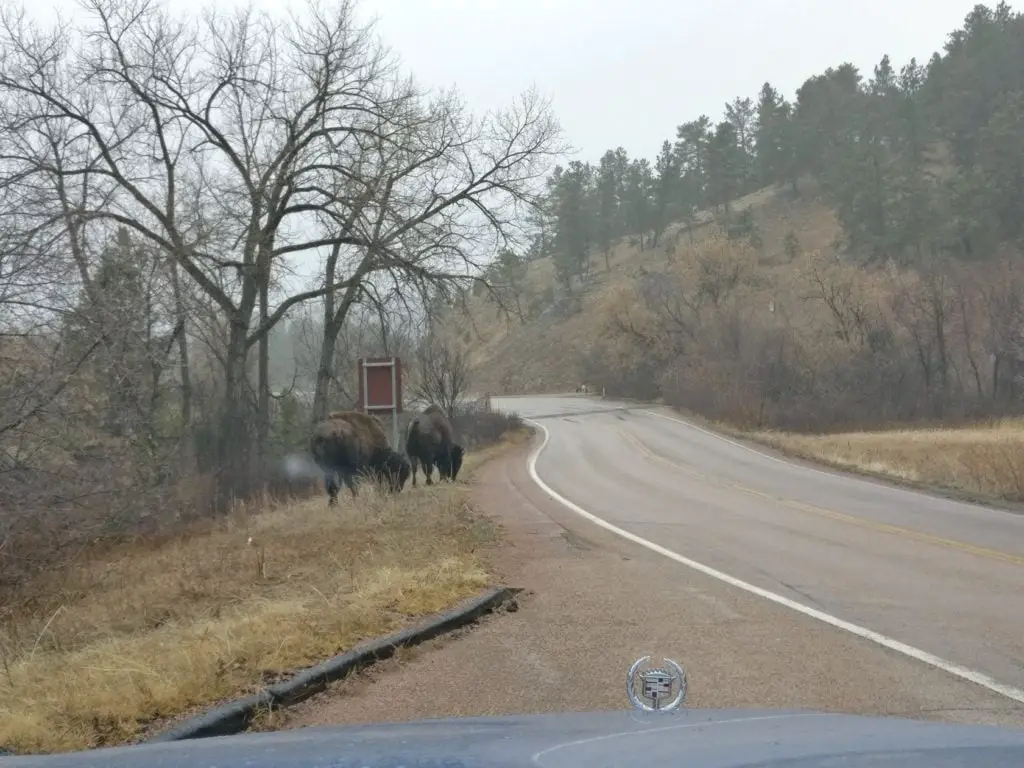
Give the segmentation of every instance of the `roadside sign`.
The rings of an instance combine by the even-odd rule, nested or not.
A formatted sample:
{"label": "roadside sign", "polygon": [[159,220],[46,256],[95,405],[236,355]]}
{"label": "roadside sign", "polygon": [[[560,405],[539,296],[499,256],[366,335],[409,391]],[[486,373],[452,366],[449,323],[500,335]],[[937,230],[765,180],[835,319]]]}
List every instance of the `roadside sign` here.
{"label": "roadside sign", "polygon": [[358,372],[358,394],[357,409],[365,413],[377,415],[384,413],[390,414],[392,427],[392,448],[399,451],[399,414],[403,411],[402,392],[402,370],[400,357],[381,357],[379,358],[359,358],[357,362]]}

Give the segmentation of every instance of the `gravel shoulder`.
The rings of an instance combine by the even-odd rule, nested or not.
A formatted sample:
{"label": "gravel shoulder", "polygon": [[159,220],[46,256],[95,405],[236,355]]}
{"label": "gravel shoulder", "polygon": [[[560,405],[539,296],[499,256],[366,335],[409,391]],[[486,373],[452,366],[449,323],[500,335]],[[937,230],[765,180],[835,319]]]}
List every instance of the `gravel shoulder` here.
{"label": "gravel shoulder", "polygon": [[488,555],[501,583],[525,588],[514,612],[501,612],[460,633],[410,651],[340,683],[304,703],[273,715],[264,727],[279,729],[320,725],[402,721],[439,717],[619,709],[629,708],[623,691],[627,668],[638,656],[669,657],[683,664],[688,673],[688,707],[776,707],[901,716],[970,723],[1024,725],[1024,707],[987,690],[707,577],[600,529],[545,496],[529,478],[525,459],[533,443],[501,456],[480,469],[474,502],[503,525],[506,539]]}

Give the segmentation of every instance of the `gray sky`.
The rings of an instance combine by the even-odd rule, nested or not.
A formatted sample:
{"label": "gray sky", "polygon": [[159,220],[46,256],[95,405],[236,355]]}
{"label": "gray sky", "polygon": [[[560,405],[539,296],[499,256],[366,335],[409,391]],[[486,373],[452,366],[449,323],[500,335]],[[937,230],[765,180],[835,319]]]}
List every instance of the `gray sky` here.
{"label": "gray sky", "polygon": [[886,52],[897,68],[916,55],[923,64],[974,6],[975,0],[661,0],[364,0],[362,6],[380,13],[380,31],[417,75],[429,83],[457,83],[471,105],[500,106],[533,81],[551,97],[569,140],[580,150],[579,159],[596,161],[605,150],[621,144],[631,154],[653,158],[665,138],[674,138],[676,126],[705,112],[719,121],[726,101],[738,96],[755,97],[762,83],[768,79],[790,99],[806,78],[849,59],[867,76]]}
{"label": "gray sky", "polygon": [[[849,59],[868,77],[882,55],[888,52],[897,68],[915,55],[924,64],[975,4],[973,0],[749,0],[411,0],[359,0],[360,13],[379,16],[379,32],[425,85],[457,85],[473,110],[502,107],[533,83],[551,97],[568,139],[580,150],[579,159],[596,161],[606,149],[621,145],[631,154],[653,158],[665,138],[674,138],[675,126],[704,112],[720,120],[725,102],[738,95],[755,97],[762,83],[768,79],[789,98],[807,77]],[[49,7],[72,11],[76,0],[33,0],[29,5],[39,12]],[[175,8],[201,8],[209,3],[198,0],[172,0]],[[284,9],[293,4],[287,0],[253,0],[259,5]]]}

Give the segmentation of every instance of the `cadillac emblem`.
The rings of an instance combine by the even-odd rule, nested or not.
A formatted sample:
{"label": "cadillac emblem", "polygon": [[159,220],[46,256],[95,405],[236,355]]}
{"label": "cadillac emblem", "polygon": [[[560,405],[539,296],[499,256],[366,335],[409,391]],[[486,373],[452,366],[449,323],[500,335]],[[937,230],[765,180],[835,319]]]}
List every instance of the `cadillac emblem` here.
{"label": "cadillac emblem", "polygon": [[[687,690],[686,676],[682,667],[671,659],[664,659],[662,666],[646,669],[640,672],[640,667],[652,657],[644,656],[634,662],[628,673],[626,689],[628,698],[635,709],[643,711],[671,712],[681,707],[685,698]],[[675,697],[671,696],[676,689]]]}

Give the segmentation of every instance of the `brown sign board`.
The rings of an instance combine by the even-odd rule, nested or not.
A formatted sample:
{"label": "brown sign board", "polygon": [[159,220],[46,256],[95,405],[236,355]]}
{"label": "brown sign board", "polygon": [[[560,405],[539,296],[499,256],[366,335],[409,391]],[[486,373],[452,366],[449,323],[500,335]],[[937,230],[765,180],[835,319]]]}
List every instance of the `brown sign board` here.
{"label": "brown sign board", "polygon": [[402,391],[402,370],[400,357],[383,357],[381,358],[359,358],[357,362],[358,396],[357,409],[364,412],[377,411],[390,411],[397,414],[403,412]]}

